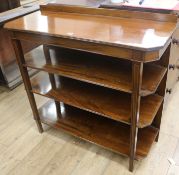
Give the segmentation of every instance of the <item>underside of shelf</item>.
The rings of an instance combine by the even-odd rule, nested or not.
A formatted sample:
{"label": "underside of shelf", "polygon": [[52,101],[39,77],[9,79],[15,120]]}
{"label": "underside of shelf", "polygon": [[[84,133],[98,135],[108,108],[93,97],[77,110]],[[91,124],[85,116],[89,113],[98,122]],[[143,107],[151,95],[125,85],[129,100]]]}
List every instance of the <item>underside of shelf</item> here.
{"label": "underside of shelf", "polygon": [[[57,115],[55,103],[53,101],[49,101],[39,109],[40,118],[42,122],[51,126],[55,128],[62,129],[67,132],[73,135],[101,146],[123,155],[129,156],[129,147],[130,131],[130,127],[124,124],[102,117],[96,115],[61,103],[60,106],[61,114]],[[147,156],[152,145],[158,133],[158,129],[151,126],[143,129],[139,129],[136,155],[136,159],[141,159]]]}
{"label": "underside of shelf", "polygon": [[[108,89],[103,87],[96,86],[86,83],[71,79],[57,76],[56,79],[57,89],[52,89],[49,78],[48,73],[41,72],[35,77],[31,80],[32,86],[32,90],[34,93],[42,95],[53,99],[57,101],[60,101],[78,108],[100,115],[125,123],[130,124],[130,119],[131,115],[130,111],[131,105],[131,95],[126,93],[121,93],[115,90]],[[150,96],[142,98],[141,103],[141,107],[138,127],[141,128],[148,126],[152,123],[155,116],[163,100],[163,97],[156,95],[150,95]]]}
{"label": "underside of shelf", "polygon": [[[67,77],[86,82],[118,90],[131,93],[132,91],[132,70],[130,62],[122,61],[118,60],[114,58],[85,52],[68,49],[61,48],[55,49],[50,49],[51,51],[52,64],[46,64],[44,56],[42,47],[40,47],[35,50],[31,52],[38,52],[39,55],[38,58],[26,56],[26,62],[25,66],[45,71]],[[144,74],[142,84],[142,89],[140,95],[145,96],[155,93],[157,88],[165,74],[167,69],[161,66],[153,64],[144,64]]]}

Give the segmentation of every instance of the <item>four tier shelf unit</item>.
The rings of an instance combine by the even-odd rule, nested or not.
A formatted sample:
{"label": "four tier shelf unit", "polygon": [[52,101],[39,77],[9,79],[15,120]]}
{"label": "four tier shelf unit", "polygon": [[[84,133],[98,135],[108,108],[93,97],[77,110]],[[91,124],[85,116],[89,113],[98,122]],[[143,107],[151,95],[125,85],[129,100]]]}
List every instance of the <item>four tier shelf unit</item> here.
{"label": "four tier shelf unit", "polygon": [[[129,157],[129,170],[133,170],[134,159],[141,159],[147,156],[151,147],[153,142],[158,140],[161,121],[167,74],[167,70],[169,61],[171,36],[175,28],[176,17],[172,15],[125,11],[65,6],[41,5],[41,14],[37,12],[21,19],[29,22],[32,17],[35,22],[37,17],[40,21],[39,15],[48,17],[48,22],[45,27],[49,27],[46,33],[42,32],[31,24],[29,29],[23,26],[19,19],[6,25],[6,28],[13,31],[12,36],[18,62],[35,119],[40,132],[43,131],[41,123],[44,123],[58,129],[61,129],[73,135]],[[94,31],[88,30],[91,24],[86,28],[84,20],[89,20],[99,27],[97,23],[111,23],[107,27],[115,25],[114,32],[110,37],[119,37],[119,29],[115,20],[124,20],[122,19],[131,20],[130,24],[121,23],[126,31],[126,26],[133,27],[139,22],[152,23],[141,29],[146,31],[150,25],[156,27],[156,32],[166,36],[161,40],[156,36],[156,42],[160,44],[154,47],[136,46],[117,44],[109,44],[101,41],[93,42],[94,36],[99,40],[99,34],[95,36],[95,30]],[[53,33],[49,26],[58,27],[58,32],[65,30],[70,31],[69,29],[75,20],[79,20],[81,25],[85,36],[90,35],[90,41],[86,39],[75,38],[75,36],[63,37],[61,33]],[[22,51],[21,40],[26,40],[44,45],[33,50],[30,55],[40,55],[37,57],[24,56]],[[35,100],[34,93],[48,98],[50,100],[38,109]],[[39,72],[35,77],[30,79],[28,75],[27,68],[37,69]],[[134,34],[129,31],[128,35],[134,38]],[[61,29],[59,24],[62,21],[64,25]],[[60,20],[61,13],[63,14]],[[59,17],[59,23],[57,22]]]}

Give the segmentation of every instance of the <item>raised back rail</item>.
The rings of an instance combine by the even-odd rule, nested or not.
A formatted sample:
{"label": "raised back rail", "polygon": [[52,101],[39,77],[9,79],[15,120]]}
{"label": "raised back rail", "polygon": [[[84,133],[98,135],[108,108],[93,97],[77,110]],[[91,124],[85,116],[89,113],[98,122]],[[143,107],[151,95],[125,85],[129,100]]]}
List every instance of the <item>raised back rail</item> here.
{"label": "raised back rail", "polygon": [[173,14],[164,14],[147,12],[143,12],[126,10],[107,9],[102,8],[98,8],[86,7],[76,6],[64,5],[52,3],[47,3],[49,4],[44,4],[40,5],[40,9],[42,13],[47,11],[50,12],[61,13],[59,12],[69,13],[73,13],[82,15],[88,15],[103,16],[116,17],[127,18],[131,18],[140,19],[157,21],[166,22],[177,22],[177,16]]}

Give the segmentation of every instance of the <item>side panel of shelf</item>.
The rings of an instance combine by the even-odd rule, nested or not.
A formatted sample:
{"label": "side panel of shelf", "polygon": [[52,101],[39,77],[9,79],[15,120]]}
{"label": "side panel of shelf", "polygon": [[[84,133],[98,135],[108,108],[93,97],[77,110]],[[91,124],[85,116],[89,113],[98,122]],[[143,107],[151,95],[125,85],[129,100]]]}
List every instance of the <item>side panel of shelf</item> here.
{"label": "side panel of shelf", "polygon": [[[170,55],[171,43],[166,50],[158,63],[159,64],[164,67],[168,68]],[[164,101],[163,101],[157,113],[156,117],[155,117],[153,122],[152,125],[160,130],[162,116],[163,108]],[[166,90],[166,86],[167,80],[168,70],[166,74],[159,85],[158,89],[157,90],[157,94],[158,94],[164,98],[165,96]],[[157,142],[159,138],[159,132],[156,139]]]}

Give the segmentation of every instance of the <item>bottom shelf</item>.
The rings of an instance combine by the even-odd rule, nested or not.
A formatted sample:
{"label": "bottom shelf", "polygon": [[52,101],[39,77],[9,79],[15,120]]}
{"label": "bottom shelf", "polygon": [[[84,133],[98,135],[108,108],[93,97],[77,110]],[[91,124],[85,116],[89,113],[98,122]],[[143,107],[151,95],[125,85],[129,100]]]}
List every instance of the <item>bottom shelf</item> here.
{"label": "bottom shelf", "polygon": [[[123,155],[129,156],[129,150],[130,130],[130,126],[93,114],[61,103],[59,107],[61,114],[58,114],[57,118],[57,112],[56,107],[54,102],[50,100],[39,109],[39,112],[42,123],[52,126],[52,127],[62,129],[69,133],[73,135],[89,141]],[[146,157],[158,133],[158,129],[151,126],[143,129],[139,129],[138,135],[138,139],[136,155],[136,159],[141,159]]]}

